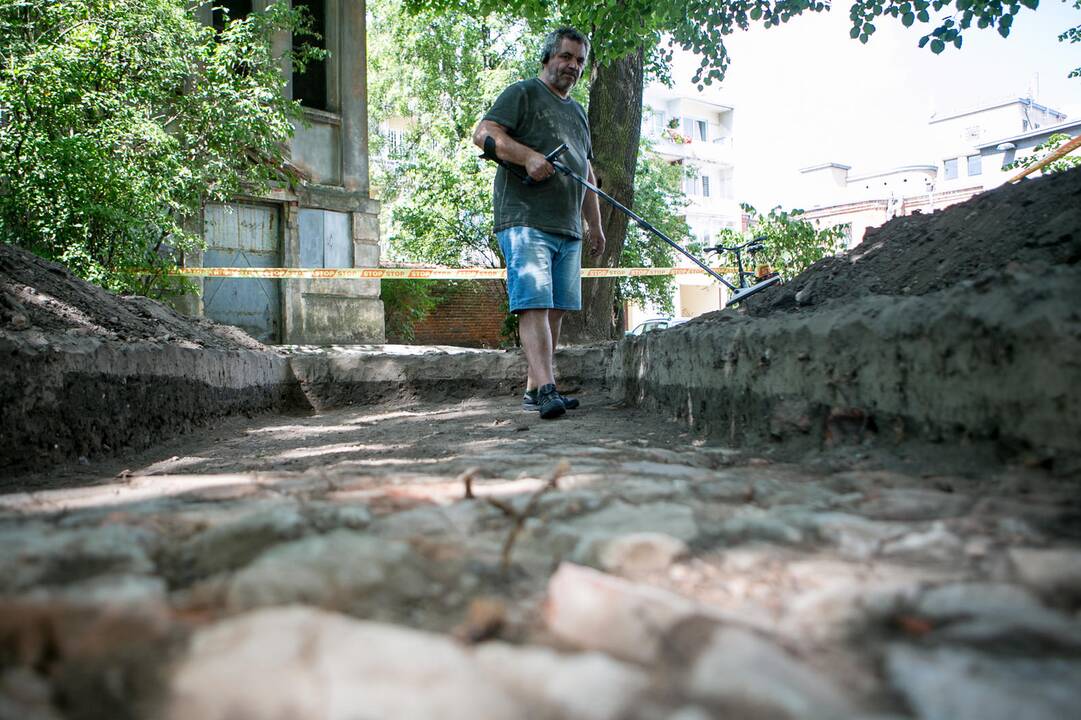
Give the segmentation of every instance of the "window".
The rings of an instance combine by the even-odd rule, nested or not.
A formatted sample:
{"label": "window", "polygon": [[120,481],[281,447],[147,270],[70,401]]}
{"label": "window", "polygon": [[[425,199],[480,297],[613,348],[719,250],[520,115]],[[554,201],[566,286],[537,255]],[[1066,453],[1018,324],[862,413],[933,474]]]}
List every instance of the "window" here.
{"label": "window", "polygon": [[664,111],[656,111],[656,110],[651,113],[651,121],[652,133],[659,136],[662,133],[666,126],[666,120]]}
{"label": "window", "polygon": [[406,152],[407,140],[406,130],[402,129],[391,128],[386,125],[382,125],[379,129],[379,134],[384,140],[380,157],[385,158],[392,157]]}
{"label": "window", "polygon": [[730,168],[722,168],[719,172],[717,187],[712,188],[716,197],[726,200],[731,200],[735,198],[734,179],[734,170]]}
{"label": "window", "polygon": [[345,268],[352,267],[354,263],[354,251],[351,232],[350,217],[348,213],[308,208],[301,208],[298,215],[300,260],[303,267],[333,268]]}
{"label": "window", "polygon": [[698,194],[697,187],[697,177],[684,177],[683,187],[684,193],[689,196],[693,196]]}
{"label": "window", "polygon": [[702,176],[701,180],[702,186],[702,197],[710,197],[710,180],[709,176]]}
{"label": "window", "polygon": [[977,176],[981,174],[982,168],[981,155],[977,155],[967,156],[967,172],[968,176]]}
{"label": "window", "polygon": [[944,180],[950,180],[958,178],[958,160],[954,158],[944,160]]}
{"label": "window", "polygon": [[684,136],[696,141],[706,141],[707,137],[708,126],[705,121],[688,118],[683,118],[682,126]]}
{"label": "window", "polygon": [[212,16],[212,24],[217,34],[223,33],[225,27],[227,18],[231,21],[245,18],[251,13],[253,9],[251,0],[217,0],[214,4]]}
{"label": "window", "polygon": [[[299,101],[303,106],[320,110],[328,110],[327,75],[326,59],[308,61],[303,72],[293,72],[293,99]],[[312,19],[311,31],[318,36],[305,35],[293,37],[293,48],[296,52],[303,44],[326,50],[326,0],[293,0],[292,4],[294,8],[305,8]]]}

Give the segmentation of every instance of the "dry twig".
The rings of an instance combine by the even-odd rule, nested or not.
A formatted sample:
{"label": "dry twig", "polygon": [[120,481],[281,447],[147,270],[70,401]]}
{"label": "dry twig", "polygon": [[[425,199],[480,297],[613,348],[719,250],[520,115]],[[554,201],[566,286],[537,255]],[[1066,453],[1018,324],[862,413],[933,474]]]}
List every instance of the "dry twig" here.
{"label": "dry twig", "polygon": [[511,507],[499,504],[490,499],[489,502],[498,507],[514,519],[514,523],[508,536],[504,543],[501,555],[501,571],[506,573],[510,566],[512,548],[525,523],[534,513],[541,497],[549,491],[558,488],[558,479],[569,471],[571,465],[565,460],[561,460],[549,476],[548,480],[533,494],[521,512],[517,512]]}
{"label": "dry twig", "polygon": [[464,499],[474,499],[475,497],[472,486],[474,478],[479,471],[478,467],[470,467],[458,476],[456,482],[460,481],[464,483],[465,489]]}

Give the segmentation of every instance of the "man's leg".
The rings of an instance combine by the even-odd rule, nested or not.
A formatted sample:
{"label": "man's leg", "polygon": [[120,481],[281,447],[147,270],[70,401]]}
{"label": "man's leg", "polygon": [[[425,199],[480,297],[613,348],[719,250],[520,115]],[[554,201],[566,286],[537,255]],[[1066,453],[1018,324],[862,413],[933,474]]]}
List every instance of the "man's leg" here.
{"label": "man's leg", "polygon": [[528,371],[527,384],[532,383],[537,389],[531,399],[528,392],[526,398],[531,400],[531,406],[522,408],[539,411],[541,418],[548,419],[559,417],[565,413],[566,405],[555,389],[552,361],[551,337],[547,309],[536,309],[519,312],[519,333],[527,361]]}
{"label": "man's leg", "polygon": [[[544,350],[547,354],[548,359],[545,365],[551,372],[552,379],[546,382],[554,382],[554,353],[557,347],[559,334],[564,311],[553,309],[536,311],[547,313],[546,321],[549,342]],[[533,311],[524,311],[519,318],[519,333],[530,369],[527,379],[527,391],[531,392],[541,385],[546,384],[544,380],[536,377],[532,369],[533,365],[530,359],[530,350],[527,346],[524,327],[524,313]]]}
{"label": "man's leg", "polygon": [[[553,257],[552,268],[553,307],[549,312],[549,326],[551,337],[553,376],[555,368],[554,353],[558,345],[562,323],[566,310],[570,309],[577,310],[581,309],[581,257],[582,241],[567,237],[561,237],[557,249]],[[579,408],[579,400],[559,394],[567,410]]]}
{"label": "man's leg", "polygon": [[547,384],[554,384],[552,332],[550,326],[548,309],[532,309],[519,312],[519,335],[528,365],[527,389],[533,390]]}
{"label": "man's leg", "polygon": [[519,335],[527,362],[527,389],[535,389],[523,398],[523,410],[537,409],[543,419],[551,419],[564,414],[566,407],[555,389],[552,359],[553,353],[551,330],[548,319],[548,314],[553,302],[551,264],[561,242],[559,238],[535,229],[526,227],[512,227],[496,234],[507,263],[508,297],[511,310],[518,314]]}
{"label": "man's leg", "polygon": [[553,356],[553,367],[554,365],[554,353],[557,347],[564,311],[557,309],[551,309],[548,313],[548,320],[551,338],[551,345]]}
{"label": "man's leg", "polygon": [[[554,353],[557,349],[562,320],[566,311],[556,309],[551,309],[548,316],[551,339],[552,357],[551,362],[553,370],[553,378],[555,368]],[[565,406],[567,410],[577,409],[580,404],[577,398],[570,397],[560,394]]]}

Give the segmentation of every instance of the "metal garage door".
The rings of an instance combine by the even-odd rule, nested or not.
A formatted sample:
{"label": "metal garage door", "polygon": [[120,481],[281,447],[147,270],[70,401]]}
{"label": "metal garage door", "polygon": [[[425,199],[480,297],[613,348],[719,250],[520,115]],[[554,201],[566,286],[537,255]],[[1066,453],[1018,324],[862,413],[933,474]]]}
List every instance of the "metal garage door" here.
{"label": "metal garage door", "polygon": [[[281,246],[280,215],[277,206],[239,205],[207,205],[204,214],[204,235],[208,245],[203,256],[204,267],[281,267]],[[205,278],[203,299],[205,315],[217,321],[239,327],[258,340],[271,343],[279,341],[281,324],[280,281],[275,279]]]}

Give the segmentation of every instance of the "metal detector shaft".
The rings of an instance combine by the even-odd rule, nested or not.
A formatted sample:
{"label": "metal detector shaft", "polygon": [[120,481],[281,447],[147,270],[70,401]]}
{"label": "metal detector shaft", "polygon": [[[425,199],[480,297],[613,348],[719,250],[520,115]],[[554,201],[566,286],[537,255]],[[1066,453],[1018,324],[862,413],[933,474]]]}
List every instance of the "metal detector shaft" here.
{"label": "metal detector shaft", "polygon": [[573,179],[586,188],[592,191],[633,220],[640,227],[651,232],[692,261],[707,273],[732,291],[733,295],[727,304],[734,304],[759,291],[779,282],[779,278],[774,277],[742,290],[728,281],[713,270],[683,247],[654,226],[599,188],[576,174],[561,162],[553,161],[553,166],[562,173]]}
{"label": "metal detector shaft", "polygon": [[561,162],[552,162],[553,166],[559,171],[606,200],[610,204],[635,221],[638,226],[653,233],[696,264],[707,273],[733,291],[739,290],[738,288],[722,277],[680,245],[654,226],[599,188],[576,174]]}
{"label": "metal detector shaft", "polygon": [[[604,199],[610,204],[633,220],[639,227],[652,233],[688,258],[709,275],[729,289],[733,294],[726,305],[732,305],[768,287],[778,283],[780,279],[776,276],[746,288],[737,287],[723,277],[657,228],[599,188],[578,175],[557,159],[567,148],[566,144],[561,144],[558,148],[547,154],[546,158],[556,170],[569,177]],[[496,156],[495,139],[490,136],[485,137],[483,158],[496,162],[528,184],[531,180]]]}

